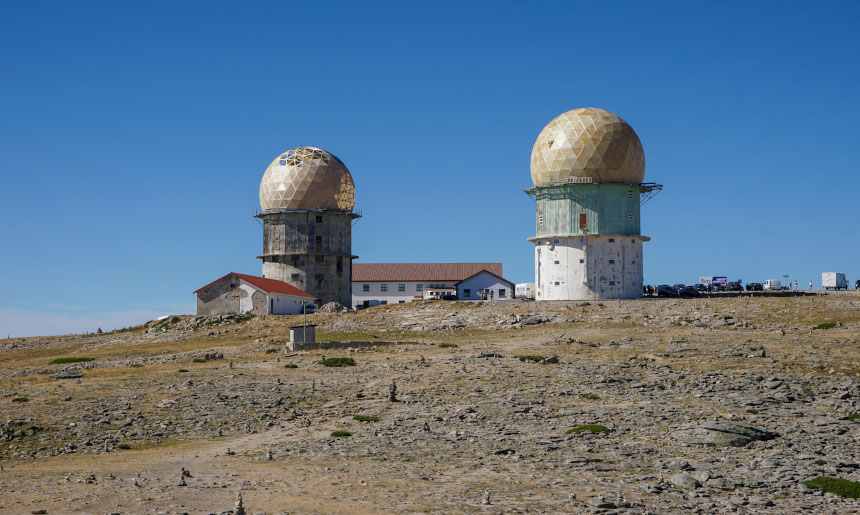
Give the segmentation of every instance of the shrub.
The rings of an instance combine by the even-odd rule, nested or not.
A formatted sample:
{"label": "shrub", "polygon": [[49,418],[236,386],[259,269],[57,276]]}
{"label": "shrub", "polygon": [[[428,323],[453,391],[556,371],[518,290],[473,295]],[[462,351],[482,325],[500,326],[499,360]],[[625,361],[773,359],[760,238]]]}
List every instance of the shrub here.
{"label": "shrub", "polygon": [[855,413],[848,416],[848,420],[855,422],[860,421],[860,413]]}
{"label": "shrub", "polygon": [[356,364],[353,358],[347,357],[340,357],[336,358],[328,358],[322,361],[322,365],[329,367],[336,367],[355,366]]}
{"label": "shrub", "polygon": [[584,393],[580,394],[580,397],[584,399],[593,400],[598,400],[599,396],[593,393],[587,392],[589,393]]}
{"label": "shrub", "polygon": [[597,305],[601,308],[605,308],[605,304],[601,303],[600,303]]}
{"label": "shrub", "polygon": [[587,307],[591,305],[589,302],[584,302],[579,304],[580,307]]}
{"label": "shrub", "polygon": [[355,420],[363,422],[376,422],[380,419],[376,416],[358,415],[357,415],[352,418]]}
{"label": "shrub", "polygon": [[612,431],[612,430],[605,426],[598,424],[585,424],[573,428],[566,431],[566,434],[579,434],[585,431],[589,431],[593,433],[608,433]]}
{"label": "shrub", "polygon": [[839,478],[833,477],[821,476],[803,483],[810,488],[818,488],[826,492],[833,493],[842,497],[851,498],[860,498],[860,483]]}
{"label": "shrub", "polygon": [[192,361],[195,363],[206,363],[206,359],[202,358],[194,358]]}
{"label": "shrub", "polygon": [[817,465],[821,466],[826,464],[826,461],[822,459],[818,459],[813,462]]}
{"label": "shrub", "polygon": [[88,357],[66,357],[64,358],[57,358],[49,362],[49,364],[64,364],[93,361],[96,358]]}
{"label": "shrub", "polygon": [[543,361],[544,357],[545,356],[535,355],[522,355],[524,356],[519,356],[519,360],[523,362],[538,362]]}
{"label": "shrub", "polygon": [[758,414],[760,411],[758,409],[751,408],[746,410],[746,412],[750,414]]}
{"label": "shrub", "polygon": [[173,316],[170,320],[170,322],[175,324],[176,323],[180,321],[180,318],[176,316]]}
{"label": "shrub", "polygon": [[123,450],[127,450],[131,449],[131,446],[129,444],[125,443],[122,443],[117,445],[117,448]]}
{"label": "shrub", "polygon": [[821,330],[831,329],[835,327],[836,327],[836,322],[824,322],[826,323],[821,323],[814,327],[814,329]]}
{"label": "shrub", "polygon": [[179,369],[178,371],[179,373],[183,373],[190,372],[186,369]]}
{"label": "shrub", "polygon": [[342,430],[338,430],[331,433],[332,438],[333,437],[348,437],[352,436],[352,432]]}
{"label": "shrub", "polygon": [[12,399],[12,402],[27,402],[30,400],[26,397],[16,397]]}
{"label": "shrub", "polygon": [[446,343],[442,343],[438,346],[441,348],[456,348],[459,346],[458,345],[454,343],[444,342]]}
{"label": "shrub", "polygon": [[298,368],[298,365],[297,365],[293,363],[289,363],[284,365],[284,368],[293,369]]}
{"label": "shrub", "polygon": [[145,366],[143,364],[135,363],[128,366],[138,368]]}
{"label": "shrub", "polygon": [[270,354],[278,352],[279,349],[275,348],[270,348],[265,351],[266,354]]}

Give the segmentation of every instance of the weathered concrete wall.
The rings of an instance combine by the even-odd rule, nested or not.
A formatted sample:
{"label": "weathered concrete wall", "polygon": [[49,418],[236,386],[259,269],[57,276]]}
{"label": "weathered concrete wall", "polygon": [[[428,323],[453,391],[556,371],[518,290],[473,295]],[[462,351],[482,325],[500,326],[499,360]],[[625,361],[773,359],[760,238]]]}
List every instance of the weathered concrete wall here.
{"label": "weathered concrete wall", "polygon": [[541,239],[535,242],[535,300],[593,300],[642,297],[643,272],[642,261],[642,237],[625,235],[590,235],[584,236]]}
{"label": "weathered concrete wall", "polygon": [[308,325],[309,326],[293,327],[290,328],[290,343],[295,344],[316,343],[316,326]]}
{"label": "weathered concrete wall", "polygon": [[371,342],[324,342],[302,343],[288,343],[287,346],[289,350],[293,352],[311,350],[336,349],[363,348],[392,345],[399,343],[397,342],[386,342],[375,341]]}
{"label": "weathered concrete wall", "polygon": [[640,234],[640,201],[641,187],[633,185],[623,185],[589,184],[557,186],[542,189],[538,194],[536,200],[536,235],[542,237],[559,235],[602,234],[615,234],[636,235]]}
{"label": "weathered concrete wall", "polygon": [[197,293],[197,315],[208,315],[250,312],[256,314],[266,314],[266,295],[251,287],[236,277],[228,276]]}
{"label": "weathered concrete wall", "polygon": [[322,304],[335,301],[348,307],[352,306],[351,283],[351,229],[353,214],[336,211],[289,211],[263,214],[263,255],[257,256],[263,260],[262,273],[264,277],[284,281],[317,297]]}

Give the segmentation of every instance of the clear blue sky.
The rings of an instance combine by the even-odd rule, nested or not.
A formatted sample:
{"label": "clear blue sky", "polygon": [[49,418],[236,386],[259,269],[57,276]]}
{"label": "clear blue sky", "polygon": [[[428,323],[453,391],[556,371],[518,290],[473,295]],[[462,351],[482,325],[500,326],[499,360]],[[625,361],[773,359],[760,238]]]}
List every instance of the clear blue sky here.
{"label": "clear blue sky", "polygon": [[533,281],[534,203],[521,191],[530,185],[529,160],[532,144],[542,127],[560,113],[578,107],[599,107],[618,114],[634,127],[643,142],[647,160],[646,180],[665,184],[665,191],[643,207],[646,283],[694,282],[700,275],[715,274],[751,281],[790,275],[804,285],[826,271],[844,271],[852,282],[860,276],[858,121],[860,114],[860,5],[856,2],[436,2],[426,3],[302,2],[25,2],[4,0],[0,6],[0,259],[5,293],[0,299],[0,336],[46,334],[130,325],[162,314],[194,312],[193,290],[230,271],[260,274],[261,229],[254,218],[261,175],[277,153],[303,144],[322,147],[338,155],[350,169],[357,185],[357,207],[366,215],[354,228],[353,249],[362,261],[501,261],[510,281]]}

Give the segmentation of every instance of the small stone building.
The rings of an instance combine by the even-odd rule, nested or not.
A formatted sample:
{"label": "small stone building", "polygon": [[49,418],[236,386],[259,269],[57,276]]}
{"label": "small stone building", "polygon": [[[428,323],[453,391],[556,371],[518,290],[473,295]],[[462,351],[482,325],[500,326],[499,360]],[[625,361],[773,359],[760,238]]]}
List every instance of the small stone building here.
{"label": "small stone building", "polygon": [[313,296],[283,281],[236,273],[230,273],[193,292],[197,295],[197,315],[208,315],[238,313],[249,313],[257,315],[272,314],[288,315],[301,313],[305,305],[313,304],[315,300]]}

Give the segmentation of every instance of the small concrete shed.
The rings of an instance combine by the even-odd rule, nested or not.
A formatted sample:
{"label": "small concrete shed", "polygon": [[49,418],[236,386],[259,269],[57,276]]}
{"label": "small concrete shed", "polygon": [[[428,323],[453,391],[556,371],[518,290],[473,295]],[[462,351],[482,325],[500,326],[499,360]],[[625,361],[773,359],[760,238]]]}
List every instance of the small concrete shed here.
{"label": "small concrete shed", "polygon": [[197,315],[208,315],[238,313],[249,313],[257,315],[272,314],[300,314],[305,305],[313,304],[315,300],[313,296],[283,281],[236,273],[230,273],[193,292],[197,295]]}

